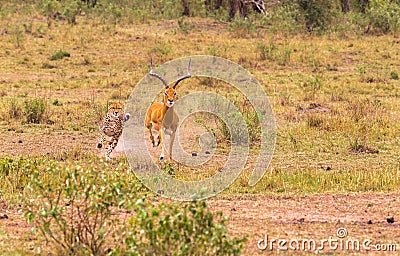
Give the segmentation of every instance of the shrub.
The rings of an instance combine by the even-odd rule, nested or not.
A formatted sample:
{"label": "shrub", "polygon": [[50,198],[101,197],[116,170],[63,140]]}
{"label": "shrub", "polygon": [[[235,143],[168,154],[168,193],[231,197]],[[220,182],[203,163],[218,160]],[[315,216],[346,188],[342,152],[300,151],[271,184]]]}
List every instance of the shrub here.
{"label": "shrub", "polygon": [[50,57],[50,60],[55,61],[53,60],[58,60],[62,59],[66,57],[70,57],[70,53],[69,53],[65,51],[59,50],[59,51],[55,53],[55,54]]}
{"label": "shrub", "polygon": [[238,18],[231,22],[230,26],[230,30],[234,35],[236,37],[241,38],[245,38],[250,36],[256,31],[256,27],[254,23],[252,21]]}
{"label": "shrub", "polygon": [[396,80],[400,79],[399,78],[399,76],[397,72],[395,71],[391,71],[390,75],[391,79]]}
{"label": "shrub", "polygon": [[172,164],[173,163],[167,162],[166,162],[162,169],[163,169],[164,172],[169,175],[173,177],[175,177],[176,173],[176,171]]}
{"label": "shrub", "polygon": [[310,128],[316,128],[320,127],[324,124],[324,120],[322,116],[320,115],[313,114],[309,114],[308,116],[307,114],[307,120],[306,118],[307,126]]}
{"label": "shrub", "polygon": [[277,51],[277,47],[273,38],[271,38],[268,44],[266,44],[263,42],[259,42],[257,46],[257,50],[259,54],[259,59],[262,60],[275,60],[275,56]]}
{"label": "shrub", "polygon": [[168,204],[163,203],[158,206],[148,208],[148,206],[143,205],[141,210],[139,210],[136,216],[128,219],[128,223],[124,232],[126,251],[121,254],[138,255],[239,255],[246,238],[232,238],[227,235],[226,224],[227,219],[223,217],[221,212],[214,214],[207,207],[205,201],[197,201],[179,205],[178,203]]}
{"label": "shrub", "polygon": [[298,84],[299,88],[301,88],[302,89],[304,94],[305,94],[305,100],[315,100],[318,91],[320,91],[323,86],[323,82],[322,78],[318,75],[317,76],[311,77],[309,78],[305,81]]}
{"label": "shrub", "polygon": [[282,32],[293,34],[304,33],[304,26],[300,23],[305,23],[302,19],[302,14],[300,9],[297,4],[296,4],[291,1],[283,1],[283,4],[278,4],[269,15],[263,18],[263,23],[269,27],[272,31],[272,32],[276,33],[277,31]]}
{"label": "shrub", "polygon": [[296,3],[299,7],[301,13],[304,20],[305,25],[308,31],[324,31],[330,27],[331,22],[340,12],[340,8],[338,4],[338,1],[334,0],[323,1],[313,0],[296,0]]}
{"label": "shrub", "polygon": [[45,178],[39,171],[32,174],[27,193],[28,198],[24,199],[25,214],[27,218],[28,222],[32,223],[35,227],[46,240],[56,246],[59,255],[106,255],[105,242],[112,237],[113,232],[116,232],[115,225],[118,221],[113,215],[113,206],[120,206],[123,202],[124,196],[127,192],[123,189],[127,187],[123,179],[119,180],[118,175],[112,172],[105,173],[92,167],[83,168],[78,166],[71,170],[67,169],[62,172],[57,165],[46,169]]}
{"label": "shrub", "polygon": [[181,32],[185,34],[189,34],[190,31],[193,30],[194,26],[195,25],[193,25],[189,22],[185,21],[183,17],[179,17],[181,18],[178,18],[178,25]]}
{"label": "shrub", "polygon": [[24,103],[23,110],[23,114],[25,119],[25,123],[33,123],[37,124],[43,122],[44,116],[44,115],[46,108],[45,104],[43,100],[39,98],[35,98],[37,99],[30,100],[26,100]]}
{"label": "shrub", "polygon": [[[75,165],[71,159],[62,164],[55,161],[42,161],[40,167],[30,168],[26,165],[13,164],[8,173],[18,168],[31,171],[31,176],[27,178],[29,182],[22,196],[24,214],[28,221],[49,244],[56,255],[212,255],[238,255],[243,247],[244,238],[232,238],[227,235],[226,220],[220,212],[214,213],[209,210],[204,201],[185,203],[163,203],[154,205],[143,196],[144,188],[134,177],[123,171],[128,167],[122,163],[115,169],[104,162],[91,158],[86,158]],[[0,160],[0,171],[4,169],[2,165]],[[8,164],[11,160],[6,160],[2,162]]]}
{"label": "shrub", "polygon": [[15,99],[14,99],[9,102],[8,114],[10,119],[17,119],[21,118],[22,114],[22,109],[20,105]]}
{"label": "shrub", "polygon": [[391,32],[396,36],[400,28],[400,4],[389,0],[371,0],[370,5],[367,11],[368,16],[370,24],[375,31],[385,33]]}

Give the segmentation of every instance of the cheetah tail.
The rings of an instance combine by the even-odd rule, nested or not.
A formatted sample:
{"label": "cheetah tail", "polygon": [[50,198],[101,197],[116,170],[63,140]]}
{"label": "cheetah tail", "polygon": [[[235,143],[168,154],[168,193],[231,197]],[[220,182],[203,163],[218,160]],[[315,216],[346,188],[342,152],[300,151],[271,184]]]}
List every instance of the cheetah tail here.
{"label": "cheetah tail", "polygon": [[130,117],[130,113],[126,113],[123,119],[124,122],[128,121]]}

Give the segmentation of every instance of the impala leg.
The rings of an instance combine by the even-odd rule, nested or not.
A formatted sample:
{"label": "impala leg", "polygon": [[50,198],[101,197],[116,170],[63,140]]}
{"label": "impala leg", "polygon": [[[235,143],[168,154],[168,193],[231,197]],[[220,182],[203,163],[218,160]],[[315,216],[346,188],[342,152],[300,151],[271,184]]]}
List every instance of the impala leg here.
{"label": "impala leg", "polygon": [[171,162],[172,160],[172,149],[175,137],[175,131],[172,131],[170,135],[170,139],[169,152],[169,158]]}
{"label": "impala leg", "polygon": [[161,129],[159,131],[159,139],[161,146],[162,149],[160,150],[162,151],[160,156],[160,160],[164,160],[165,151],[164,140],[164,132],[161,126]]}
{"label": "impala leg", "polygon": [[155,142],[154,137],[152,133],[152,129],[151,128],[149,129],[150,135],[150,139],[154,148],[155,147],[157,146]]}
{"label": "impala leg", "polygon": [[149,130],[150,135],[150,139],[152,143],[153,147],[157,146],[155,144],[154,137],[152,131],[152,126],[151,122],[147,122],[147,119],[146,121],[146,126]]}

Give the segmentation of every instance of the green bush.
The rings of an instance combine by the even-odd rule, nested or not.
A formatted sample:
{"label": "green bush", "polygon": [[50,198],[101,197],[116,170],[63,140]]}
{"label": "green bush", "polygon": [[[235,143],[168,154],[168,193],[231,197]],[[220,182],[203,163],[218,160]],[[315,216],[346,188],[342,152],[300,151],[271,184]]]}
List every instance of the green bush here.
{"label": "green bush", "polygon": [[30,100],[26,100],[24,103],[23,110],[23,114],[25,119],[24,122],[27,123],[33,123],[37,124],[43,122],[46,109],[46,106],[43,100],[39,98],[35,98],[37,99]]}
{"label": "green bush", "polygon": [[331,24],[332,20],[340,13],[340,8],[339,1],[335,0],[320,1],[318,0],[296,0],[296,2],[299,7],[307,29],[309,31],[324,31],[328,29]]}
{"label": "green bush", "polygon": [[391,32],[395,35],[397,35],[399,31],[400,27],[400,3],[396,3],[395,1],[385,0],[370,0],[370,6],[368,9],[367,13],[371,27],[377,32],[387,33]]}
{"label": "green bush", "polygon": [[390,74],[391,79],[396,80],[400,79],[399,78],[399,76],[397,72],[395,71],[391,71]]}
{"label": "green bush", "polygon": [[163,169],[164,172],[169,175],[173,177],[175,177],[176,173],[176,171],[172,164],[173,163],[167,162],[166,162],[162,169]]}
{"label": "green bush", "polygon": [[296,4],[290,3],[285,3],[278,5],[272,10],[270,15],[263,17],[264,26],[268,26],[271,31],[276,33],[277,32],[283,32],[293,34],[304,33],[304,26],[300,23],[302,23],[302,14],[300,10]]}
{"label": "green bush", "polygon": [[55,61],[53,60],[58,60],[62,59],[66,57],[70,57],[70,53],[69,53],[65,51],[60,50],[58,51],[53,55],[50,58],[50,60]]}
{"label": "green bush", "polygon": [[128,219],[128,224],[125,228],[124,234],[125,240],[125,251],[115,251],[115,254],[142,255],[239,255],[246,238],[232,238],[227,235],[226,224],[227,219],[223,217],[221,212],[214,214],[207,207],[205,201],[186,203],[182,205],[177,203],[169,204],[162,203],[158,206],[153,207],[143,204],[143,208],[138,211],[136,217],[132,217]]}
{"label": "green bush", "polygon": [[[40,161],[40,167],[31,168],[32,174],[27,177],[28,184],[24,183],[25,191],[21,191],[24,213],[29,223],[33,225],[38,235],[45,239],[49,245],[49,252],[58,255],[103,255],[107,254],[116,255],[238,255],[243,247],[244,238],[232,238],[228,236],[226,228],[226,220],[220,212],[214,213],[209,210],[204,201],[185,203],[164,203],[153,205],[154,202],[145,200],[144,188],[133,175],[126,172],[127,165],[123,163],[119,164],[116,169],[104,162],[100,161],[96,158],[86,158],[75,165],[71,159],[63,163],[55,161]],[[0,161],[0,170],[9,170],[8,175],[17,168],[24,170],[29,170],[29,166],[23,161],[23,165],[16,163],[12,160],[3,161],[5,166],[12,162],[12,169],[2,166]]]}
{"label": "green bush", "polygon": [[127,187],[126,179],[119,179],[115,172],[103,172],[92,167],[83,168],[77,165],[74,169],[60,170],[59,166],[54,166],[46,169],[45,178],[40,171],[33,172],[24,201],[25,214],[29,223],[32,223],[45,239],[56,247],[57,253],[61,255],[106,255],[106,243],[117,230],[115,226],[119,219],[114,216],[113,207],[121,206],[124,202]]}

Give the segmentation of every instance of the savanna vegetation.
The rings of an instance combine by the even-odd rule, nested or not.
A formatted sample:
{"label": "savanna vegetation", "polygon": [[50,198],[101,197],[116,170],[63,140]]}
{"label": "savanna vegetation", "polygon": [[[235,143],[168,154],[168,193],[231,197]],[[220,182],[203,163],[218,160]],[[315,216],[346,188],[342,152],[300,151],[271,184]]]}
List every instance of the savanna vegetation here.
{"label": "savanna vegetation", "polygon": [[[0,254],[13,255],[178,255],[253,255],[260,252],[256,246],[264,231],[277,237],[285,235],[327,238],[326,231],[333,235],[338,227],[346,227],[354,236],[371,238],[379,242],[399,243],[400,237],[398,233],[400,173],[400,92],[399,83],[400,61],[400,2],[396,0],[312,0],[256,1],[234,0],[154,0],[150,1],[126,0],[26,0],[17,2],[1,0],[0,7],[0,131],[3,141],[0,154]],[[138,181],[123,154],[117,154],[107,163],[95,148],[98,137],[98,126],[106,111],[108,101],[126,101],[137,82],[149,72],[149,56],[157,64],[188,55],[211,55],[229,59],[248,69],[259,81],[269,97],[277,124],[277,139],[273,159],[264,177],[253,187],[248,186],[248,180],[257,155],[258,139],[258,120],[239,92],[221,81],[197,77],[183,81],[178,90],[178,97],[194,91],[214,91],[230,99],[243,113],[248,125],[251,142],[251,153],[246,167],[236,181],[220,195],[207,201],[180,203],[169,201],[150,191]],[[217,156],[201,167],[184,166],[176,163],[168,163],[162,166],[165,172],[179,179],[196,180],[211,176],[221,168],[229,153],[229,132],[223,122],[211,116],[200,114],[184,123],[191,132],[184,136],[183,145],[189,152],[198,150],[199,134],[205,131],[212,132],[217,138]]]}

